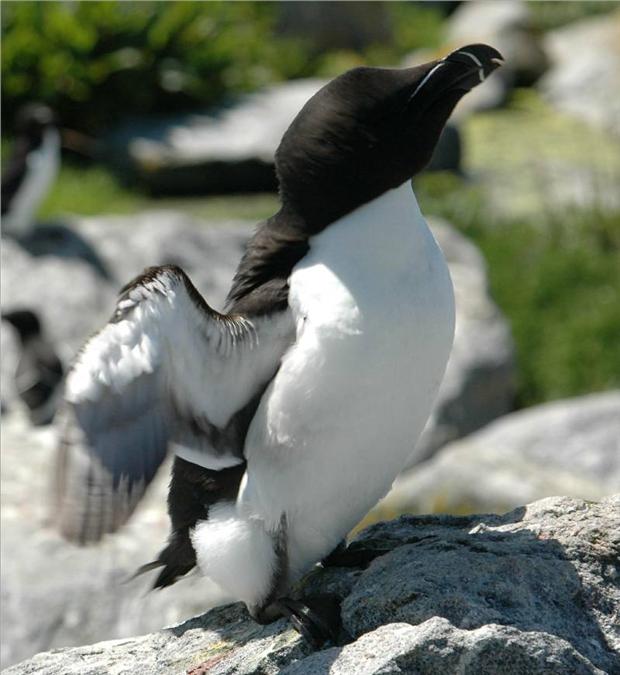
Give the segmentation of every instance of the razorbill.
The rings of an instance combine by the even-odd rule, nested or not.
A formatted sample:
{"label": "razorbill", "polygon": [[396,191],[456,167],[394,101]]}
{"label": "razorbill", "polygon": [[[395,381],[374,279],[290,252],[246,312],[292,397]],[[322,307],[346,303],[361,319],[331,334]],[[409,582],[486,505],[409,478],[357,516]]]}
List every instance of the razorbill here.
{"label": "razorbill", "polygon": [[18,335],[20,354],[15,374],[15,383],[17,394],[26,407],[32,425],[39,426],[49,424],[55,415],[64,374],[63,364],[49,338],[45,335],[39,318],[33,311],[26,309],[17,309],[12,311],[2,313],[1,319],[12,325]]}
{"label": "razorbill", "polygon": [[110,322],[82,350],[67,378],[57,476],[55,517],[61,532],[72,541],[93,542],[125,523],[171,447],[175,454],[168,504],[172,530],[167,545],[147,568],[161,567],[154,587],[168,586],[196,566],[231,597],[245,602],[252,617],[262,623],[287,613],[308,636],[320,631],[320,620],[286,596],[291,585],[331,551],[386,492],[410,456],[431,409],[452,347],[454,319],[453,289],[445,260],[420,212],[409,180],[427,164],[446,121],[459,99],[502,63],[500,53],[487,45],[469,45],[440,60],[407,69],[355,68],[331,81],[306,103],[286,132],[275,155],[282,209],[258,227],[238,267],[223,314],[211,309],[178,266],[151,267],[122,290]]}
{"label": "razorbill", "polygon": [[2,177],[1,190],[2,233],[17,237],[26,234],[33,226],[36,213],[57,175],[60,164],[61,136],[56,126],[54,112],[44,104],[34,103],[25,106],[19,110],[16,120],[14,142],[11,155]]}

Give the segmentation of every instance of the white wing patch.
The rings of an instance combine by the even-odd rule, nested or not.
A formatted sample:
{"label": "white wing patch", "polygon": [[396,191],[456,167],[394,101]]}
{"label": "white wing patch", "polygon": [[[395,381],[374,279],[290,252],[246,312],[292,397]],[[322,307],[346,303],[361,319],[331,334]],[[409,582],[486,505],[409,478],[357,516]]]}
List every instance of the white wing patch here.
{"label": "white wing patch", "polygon": [[[218,314],[205,303],[181,269],[169,266],[149,270],[123,290],[111,322],[85,345],[68,376],[65,395],[66,423],[61,449],[59,481],[59,512],[69,526],[61,527],[67,536],[84,540],[94,540],[125,522],[171,446],[184,459],[215,470],[242,463],[245,431],[236,429],[235,415],[260,394],[278,368],[282,356],[295,335],[290,313],[255,320]],[[80,518],[80,504],[86,505]],[[89,520],[86,528],[78,526]]]}

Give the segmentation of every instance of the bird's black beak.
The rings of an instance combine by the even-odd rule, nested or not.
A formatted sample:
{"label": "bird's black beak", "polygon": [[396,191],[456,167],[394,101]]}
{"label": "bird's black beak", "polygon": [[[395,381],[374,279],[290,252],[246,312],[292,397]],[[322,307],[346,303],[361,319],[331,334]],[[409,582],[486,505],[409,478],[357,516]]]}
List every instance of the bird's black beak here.
{"label": "bird's black beak", "polygon": [[461,95],[469,91],[482,82],[496,69],[504,63],[502,55],[494,48],[484,44],[473,44],[457,49],[441,60],[429,63],[426,72],[417,83],[409,100],[417,100],[426,99],[428,103],[432,103],[443,93],[460,91]]}
{"label": "bird's black beak", "polygon": [[443,61],[443,63],[453,69],[459,69],[463,71],[457,80],[458,87],[468,91],[482,82],[496,69],[501,66],[504,62],[502,55],[494,48],[484,44],[474,44],[458,49],[447,56]]}

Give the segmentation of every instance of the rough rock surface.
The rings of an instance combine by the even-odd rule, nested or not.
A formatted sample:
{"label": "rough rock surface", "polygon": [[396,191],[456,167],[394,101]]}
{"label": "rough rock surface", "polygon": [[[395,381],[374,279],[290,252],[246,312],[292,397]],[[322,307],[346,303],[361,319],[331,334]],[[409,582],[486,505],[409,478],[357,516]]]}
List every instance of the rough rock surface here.
{"label": "rough rock surface", "polygon": [[549,498],[518,509],[504,516],[439,516],[405,517],[368,528],[352,545],[353,550],[375,559],[366,567],[318,569],[304,584],[299,593],[329,592],[340,596],[344,646],[333,646],[313,654],[283,619],[263,628],[250,621],[239,604],[220,608],[180,625],[147,636],[43,653],[4,672],[11,674],[71,675],[181,673],[222,675],[226,674],[277,673],[310,675],[328,672],[344,675],[413,672],[425,675],[448,673],[510,675],[620,673],[620,494],[598,504],[567,498]]}
{"label": "rough rock surface", "polygon": [[434,512],[462,513],[483,512],[503,512],[520,504],[553,494],[559,493],[587,499],[598,499],[620,491],[620,391],[612,391],[549,403],[506,415],[479,431],[444,447],[428,461],[400,478],[389,495],[378,505],[373,515],[378,519],[405,512],[421,513]]}
{"label": "rough rock surface", "polygon": [[559,110],[578,116],[589,123],[620,135],[620,9],[610,14],[579,21],[551,32],[545,36],[544,46],[552,61],[552,67],[538,85],[543,96]]}

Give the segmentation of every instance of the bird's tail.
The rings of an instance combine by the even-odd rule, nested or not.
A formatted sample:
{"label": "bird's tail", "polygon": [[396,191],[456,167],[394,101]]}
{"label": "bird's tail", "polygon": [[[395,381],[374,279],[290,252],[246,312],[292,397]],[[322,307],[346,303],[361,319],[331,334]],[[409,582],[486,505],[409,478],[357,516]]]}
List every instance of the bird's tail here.
{"label": "bird's tail", "polygon": [[167,545],[159,554],[155,560],[140,566],[132,576],[127,580],[128,582],[154,569],[162,568],[152,585],[152,589],[160,589],[171,585],[191,571],[196,565],[195,553],[190,541],[188,532],[176,531],[171,535]]}

